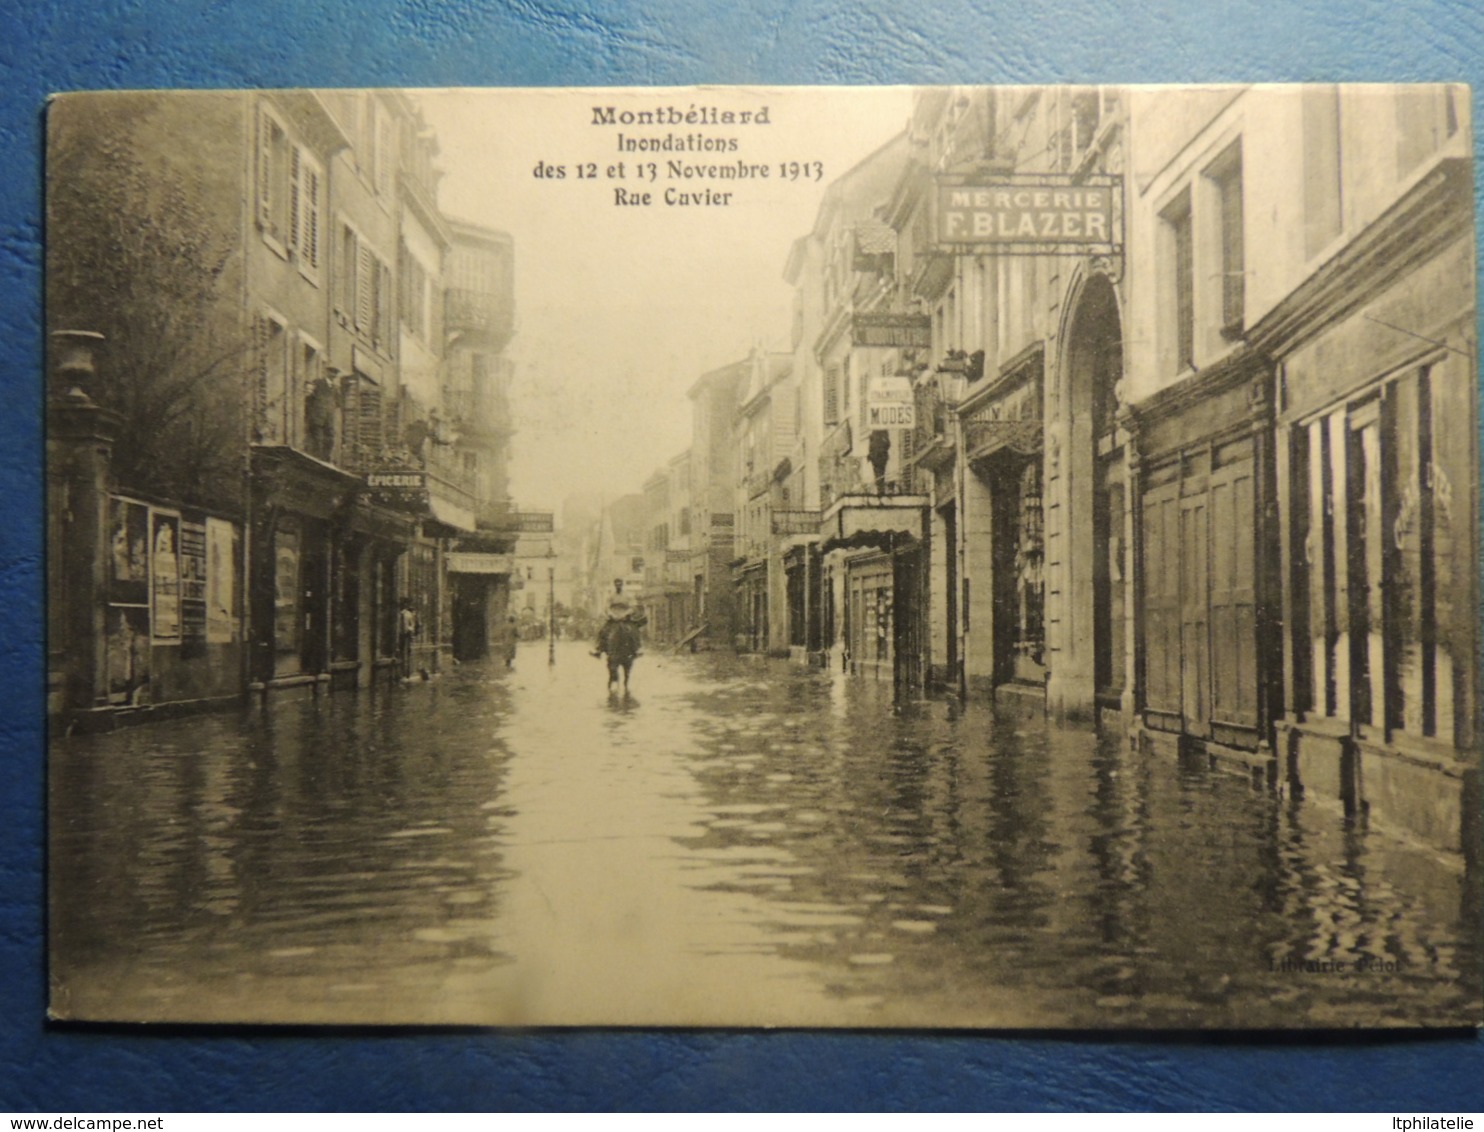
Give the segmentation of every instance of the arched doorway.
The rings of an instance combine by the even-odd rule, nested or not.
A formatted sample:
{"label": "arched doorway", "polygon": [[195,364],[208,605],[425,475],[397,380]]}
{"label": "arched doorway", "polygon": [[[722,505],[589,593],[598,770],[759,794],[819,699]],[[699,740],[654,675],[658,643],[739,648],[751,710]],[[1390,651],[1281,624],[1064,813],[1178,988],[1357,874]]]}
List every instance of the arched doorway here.
{"label": "arched doorway", "polygon": [[1064,456],[1069,483],[1069,589],[1073,604],[1066,662],[1077,687],[1062,686],[1062,701],[1091,705],[1096,713],[1120,710],[1128,682],[1125,571],[1125,524],[1127,496],[1124,454],[1117,432],[1116,416],[1123,375],[1123,342],[1118,300],[1113,284],[1104,274],[1091,274],[1077,293],[1065,342],[1066,408],[1071,446]]}

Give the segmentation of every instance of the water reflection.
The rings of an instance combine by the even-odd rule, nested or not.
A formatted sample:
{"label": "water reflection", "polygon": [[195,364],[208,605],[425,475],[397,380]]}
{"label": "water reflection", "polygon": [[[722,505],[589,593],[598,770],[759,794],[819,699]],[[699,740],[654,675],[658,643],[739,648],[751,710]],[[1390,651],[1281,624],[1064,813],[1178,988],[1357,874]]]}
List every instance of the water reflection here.
{"label": "water reflection", "polygon": [[[1048,728],[1017,712],[977,706],[955,715],[939,704],[892,716],[870,684],[796,673],[781,686],[721,683],[696,698],[708,742],[693,756],[714,818],[688,848],[732,861],[734,875],[713,883],[768,895],[782,954],[808,956],[843,1000],[871,1003],[882,1022],[909,1018],[920,1024],[1246,1026],[1466,1023],[1479,1017],[1478,912],[1461,863],[1372,831],[1347,830],[1332,812],[1290,803],[1240,775],[1130,751],[1122,740]],[[744,808],[786,778],[788,799],[758,811]]]}
{"label": "water reflection", "polygon": [[1049,728],[1022,709],[928,703],[893,712],[888,688],[789,665],[714,655],[645,657],[628,697],[599,690],[600,673],[575,645],[550,665],[461,669],[428,686],[294,703],[239,718],[212,717],[57,743],[52,759],[52,965],[58,1008],[97,1018],[843,1025],[1188,1026],[1459,1024],[1479,1018],[1478,882],[1455,861],[1202,765],[1136,753],[1120,740]]}
{"label": "water reflection", "polygon": [[333,696],[236,718],[210,717],[67,741],[54,747],[52,763],[52,982],[91,1016],[210,1019],[272,1016],[278,1020],[429,1016],[448,970],[509,962],[500,947],[498,922],[506,812],[486,805],[499,797],[510,758],[498,730],[508,698],[497,681],[470,680],[434,690],[417,701]]}

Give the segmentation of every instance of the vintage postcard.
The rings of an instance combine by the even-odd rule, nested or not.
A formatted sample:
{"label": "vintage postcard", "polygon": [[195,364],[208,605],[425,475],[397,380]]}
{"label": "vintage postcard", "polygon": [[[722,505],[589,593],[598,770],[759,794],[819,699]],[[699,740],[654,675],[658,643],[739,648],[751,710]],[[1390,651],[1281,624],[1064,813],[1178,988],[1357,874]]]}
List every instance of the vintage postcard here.
{"label": "vintage postcard", "polygon": [[1216,87],[693,88],[72,93],[49,105],[46,233],[50,1008],[55,1019],[226,1023],[1051,1028],[1460,1027],[1481,1023],[1478,360],[1470,100],[1456,85]]}

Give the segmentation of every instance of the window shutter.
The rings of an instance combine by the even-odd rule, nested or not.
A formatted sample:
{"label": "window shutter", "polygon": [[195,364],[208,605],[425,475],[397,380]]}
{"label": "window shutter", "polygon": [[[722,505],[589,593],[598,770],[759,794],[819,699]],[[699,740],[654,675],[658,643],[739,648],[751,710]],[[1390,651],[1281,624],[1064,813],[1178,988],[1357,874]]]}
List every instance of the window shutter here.
{"label": "window shutter", "polygon": [[353,323],[356,304],[356,280],[357,242],[354,230],[342,223],[340,230],[338,276],[335,287],[338,308]]}
{"label": "window shutter", "polygon": [[1223,327],[1240,330],[1244,317],[1245,273],[1242,165],[1239,159],[1233,168],[1229,169],[1219,183],[1223,272]]}
{"label": "window shutter", "polygon": [[254,439],[261,440],[265,429],[268,400],[269,368],[268,349],[268,322],[262,315],[254,316],[253,335],[256,357],[252,413]]}
{"label": "window shutter", "polygon": [[303,405],[303,390],[305,386],[305,366],[300,344],[291,339],[287,344],[288,354],[285,365],[284,426],[283,441],[293,447],[300,442]]}
{"label": "window shutter", "polygon": [[359,463],[357,449],[360,443],[359,415],[360,411],[360,379],[352,373],[342,380],[342,450],[349,454],[352,463]]}
{"label": "window shutter", "polygon": [[377,162],[376,179],[378,191],[383,194],[389,193],[391,186],[394,148],[390,122],[384,115],[378,114],[376,118],[377,132]]}
{"label": "window shutter", "polygon": [[304,265],[315,271],[319,268],[320,253],[319,170],[305,159],[302,163],[302,185],[298,199],[298,206],[301,217],[298,242],[301,259]]}
{"label": "window shutter", "polygon": [[288,183],[288,202],[289,206],[285,242],[290,248],[297,248],[300,240],[302,219],[301,190],[301,182],[303,167],[300,150],[297,146],[290,146],[290,165]]}
{"label": "window shutter", "polygon": [[409,299],[411,284],[410,273],[413,262],[404,241],[398,246],[398,300],[402,323],[409,328],[411,305]]}
{"label": "window shutter", "polygon": [[382,392],[380,388],[364,379],[360,379],[360,396],[358,408],[360,439],[368,456],[379,455],[383,445]]}
{"label": "window shutter", "polygon": [[375,284],[375,259],[368,247],[360,244],[357,248],[355,293],[356,299],[355,320],[357,329],[366,332],[371,332],[375,308],[373,291]]}
{"label": "window shutter", "polygon": [[260,227],[267,229],[271,222],[271,184],[272,168],[271,145],[271,122],[264,111],[260,109],[258,120],[257,219]]}
{"label": "window shutter", "polygon": [[380,282],[378,296],[379,300],[377,321],[379,341],[390,353],[394,327],[394,306],[393,281],[390,268],[385,264],[378,261],[377,268]]}

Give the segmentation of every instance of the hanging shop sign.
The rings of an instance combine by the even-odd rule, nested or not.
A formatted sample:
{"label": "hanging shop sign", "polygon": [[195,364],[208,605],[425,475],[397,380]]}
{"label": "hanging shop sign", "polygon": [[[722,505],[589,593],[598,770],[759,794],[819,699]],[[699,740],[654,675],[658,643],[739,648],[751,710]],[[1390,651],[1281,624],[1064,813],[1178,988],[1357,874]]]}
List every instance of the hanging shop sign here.
{"label": "hanging shop sign", "polygon": [[515,517],[517,530],[522,533],[540,534],[544,533],[548,534],[554,532],[554,513],[547,511],[525,511],[517,513]]}
{"label": "hanging shop sign", "polygon": [[890,312],[873,312],[854,315],[852,322],[852,343],[859,347],[915,348],[930,348],[932,344],[931,319],[925,314]]}
{"label": "hanging shop sign", "polygon": [[421,491],[426,489],[426,473],[422,471],[388,471],[367,473],[366,479],[368,488],[376,490],[407,491]]}
{"label": "hanging shop sign", "polygon": [[510,554],[463,551],[451,551],[446,555],[447,569],[451,573],[510,576],[515,570],[514,556]]}
{"label": "hanging shop sign", "polygon": [[966,449],[971,457],[977,458],[1001,449],[1009,449],[1027,455],[1039,452],[1043,445],[1044,423],[1040,416],[1041,394],[1041,380],[1035,379],[1018,386],[998,399],[980,407],[967,415],[963,422]]}
{"label": "hanging shop sign", "polygon": [[978,246],[984,249],[1026,253],[1098,253],[1121,246],[1121,235],[1115,227],[1117,186],[1111,181],[1075,184],[1048,178],[1039,180],[976,184],[938,184],[937,237],[940,243],[957,247]]}
{"label": "hanging shop sign", "polygon": [[397,469],[368,472],[365,477],[367,494],[376,503],[403,511],[423,512],[428,509],[428,482],[426,471],[407,469]]}
{"label": "hanging shop sign", "polygon": [[915,429],[915,402],[911,380],[904,377],[880,377],[872,380],[868,388],[866,408],[867,416],[867,427],[872,430],[885,429]]}

